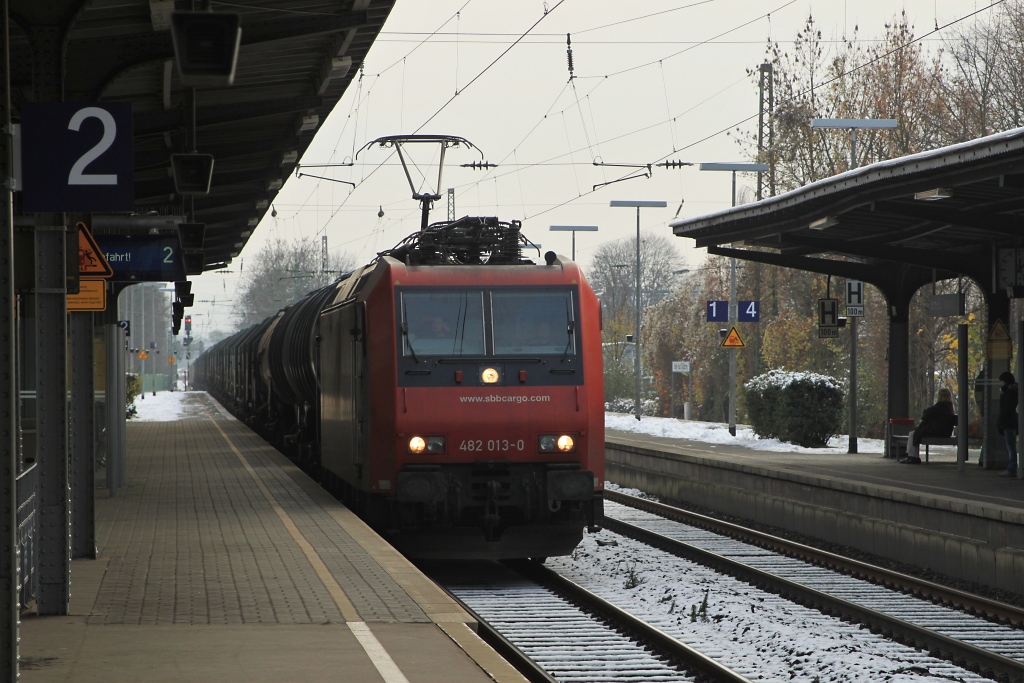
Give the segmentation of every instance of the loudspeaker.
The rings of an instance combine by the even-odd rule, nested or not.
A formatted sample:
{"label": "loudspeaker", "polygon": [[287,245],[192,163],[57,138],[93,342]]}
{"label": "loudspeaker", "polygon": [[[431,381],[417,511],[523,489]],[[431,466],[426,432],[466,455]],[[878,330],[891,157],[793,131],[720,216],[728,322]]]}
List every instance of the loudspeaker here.
{"label": "loudspeaker", "polygon": [[183,87],[225,87],[233,85],[241,36],[240,17],[235,13],[193,12],[172,12],[172,36],[177,68]]}
{"label": "loudspeaker", "polygon": [[181,244],[184,250],[202,250],[205,237],[205,224],[199,223],[180,223],[178,227]]}
{"label": "loudspeaker", "polygon": [[183,195],[201,195],[208,194],[211,185],[214,157],[208,154],[171,154],[171,161],[176,193]]}
{"label": "loudspeaker", "polygon": [[188,275],[200,275],[204,272],[205,262],[205,252],[201,251],[183,252],[183,257],[186,273]]}

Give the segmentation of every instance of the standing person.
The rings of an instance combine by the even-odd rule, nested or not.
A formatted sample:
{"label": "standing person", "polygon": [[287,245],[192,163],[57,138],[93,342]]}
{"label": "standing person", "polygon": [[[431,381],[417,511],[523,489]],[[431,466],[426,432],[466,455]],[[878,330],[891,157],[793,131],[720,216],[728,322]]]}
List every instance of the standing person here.
{"label": "standing person", "polygon": [[1017,462],[1017,444],[1018,418],[1017,414],[1018,400],[1018,388],[1013,374],[1009,372],[1003,372],[999,377],[1001,392],[999,402],[999,409],[997,426],[999,433],[1004,434],[1008,456],[1007,471],[1001,472],[999,476],[1008,477],[1016,476]]}
{"label": "standing person", "polygon": [[937,393],[937,403],[924,411],[920,423],[908,436],[908,454],[906,458],[900,461],[910,464],[920,464],[919,449],[923,438],[928,436],[945,437],[951,436],[956,422],[952,393],[948,388],[941,388]]}

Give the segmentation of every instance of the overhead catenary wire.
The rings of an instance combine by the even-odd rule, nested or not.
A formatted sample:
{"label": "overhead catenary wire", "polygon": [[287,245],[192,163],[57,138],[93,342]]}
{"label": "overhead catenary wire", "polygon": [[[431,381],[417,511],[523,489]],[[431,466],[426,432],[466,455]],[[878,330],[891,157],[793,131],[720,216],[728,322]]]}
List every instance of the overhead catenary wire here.
{"label": "overhead catenary wire", "polygon": [[[864,63],[817,84],[816,87],[821,87],[869,66],[893,54],[909,47],[930,35],[934,34],[1005,2],[1005,0],[997,0],[984,7],[971,12],[949,22],[909,42],[905,45],[895,48]],[[721,128],[661,157],[657,161],[663,161],[673,154],[692,148],[717,136],[727,132],[756,118],[756,113],[725,127]],[[579,197],[575,197],[554,205],[536,214],[524,217],[524,219],[534,218],[572,203]],[[810,92],[808,89],[795,94],[788,102]],[[638,130],[647,130],[666,122],[659,122]],[[583,192],[580,197],[592,194],[595,190]],[[619,180],[627,178],[630,174],[626,173]]]}
{"label": "overhead catenary wire", "polygon": [[[834,78],[821,83],[816,84],[816,87],[820,87],[838,78],[842,77],[857,70],[865,67],[887,57],[901,49],[928,39],[936,33],[979,13],[990,9],[1004,2],[1004,0],[998,0],[984,7],[978,9],[955,20],[948,22],[934,30],[916,38],[905,46],[889,51],[882,55],[880,55],[866,63],[858,66]],[[660,158],[662,160],[675,153],[689,149],[718,135],[729,131],[734,128],[750,121],[757,114],[754,114],[713,132],[687,144],[678,149],[676,149]],[[644,131],[665,123],[671,123],[687,112],[684,112],[676,116],[671,117],[666,121],[643,127],[612,138],[605,142],[618,139],[643,132]],[[582,192],[576,197],[570,199],[564,202],[553,204],[539,213],[523,217],[532,218],[565,205],[590,194],[590,192]],[[549,160],[545,162],[536,162],[531,164],[523,163],[519,163],[518,159],[514,165],[514,169],[509,169],[509,172],[517,172],[520,170],[533,166],[554,163]],[[538,128],[543,122],[545,118],[541,118],[531,131],[524,137],[524,141],[529,137],[532,132]],[[628,70],[624,70],[613,74],[608,74],[609,77],[615,75],[621,74],[637,68],[644,65],[639,65],[636,67],[632,67]],[[471,83],[481,76],[491,66],[493,66],[493,62],[476,76]],[[471,186],[477,183],[482,182],[488,178],[480,178],[466,185]],[[788,6],[793,3],[787,3],[777,8],[773,9],[772,12],[776,12],[783,8]],[[702,45],[714,40],[713,38],[697,43]],[[426,120],[428,121],[434,118],[441,110],[440,108],[434,115]],[[367,178],[381,166],[377,166],[371,173],[366,175]],[[518,149],[518,145],[508,154],[511,155]],[[603,77],[599,84],[607,82],[607,78]],[[760,18],[768,17],[771,13],[770,12],[763,15]],[[650,62],[653,64],[658,63],[663,60],[657,60],[654,62]],[[719,36],[727,34],[729,31],[718,34]],[[449,104],[450,104],[451,100],[441,107],[443,108]],[[556,159],[560,156],[565,156],[564,154],[551,158]],[[736,82],[742,82],[743,77]],[[742,25],[749,25],[749,21]],[[502,53],[503,55],[507,53],[507,48],[506,51]],[[677,143],[673,143],[673,147],[675,147]],[[336,212],[330,217],[333,218]],[[569,84],[570,87],[575,84]],[[600,143],[600,138],[597,139]],[[591,115],[593,116],[592,110]],[[686,111],[691,111],[692,109]]]}
{"label": "overhead catenary wire", "polygon": [[[566,1],[560,0],[556,5],[548,10],[511,44],[465,85],[460,92],[464,92],[514,48],[520,40],[538,25],[556,9]],[[425,126],[445,109],[460,93],[456,93],[448,100],[412,133],[419,133]],[[316,233],[317,236],[322,233],[337,214],[336,210],[327,220]],[[378,165],[361,180],[365,181],[382,167]],[[351,192],[342,204],[351,196]]]}

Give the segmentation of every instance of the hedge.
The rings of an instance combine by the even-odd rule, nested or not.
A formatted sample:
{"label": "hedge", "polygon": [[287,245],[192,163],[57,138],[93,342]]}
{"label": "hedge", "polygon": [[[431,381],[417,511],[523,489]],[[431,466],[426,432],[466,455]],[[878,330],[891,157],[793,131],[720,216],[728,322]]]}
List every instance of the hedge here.
{"label": "hedge", "polygon": [[831,437],[839,434],[844,422],[845,393],[839,381],[832,377],[808,372],[790,372],[783,370],[773,370],[750,380],[743,388],[750,423],[755,433],[761,438],[773,438],[807,447],[825,447]]}

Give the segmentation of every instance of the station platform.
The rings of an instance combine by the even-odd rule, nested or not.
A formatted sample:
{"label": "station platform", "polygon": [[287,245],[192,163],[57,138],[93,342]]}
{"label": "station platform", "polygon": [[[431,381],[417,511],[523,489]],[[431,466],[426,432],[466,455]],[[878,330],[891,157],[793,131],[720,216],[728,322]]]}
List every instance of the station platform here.
{"label": "station platform", "polygon": [[932,446],[929,464],[907,465],[874,453],[850,454],[834,449],[817,452],[775,452],[608,429],[606,433],[606,478],[614,483],[640,489],[667,500],[682,501],[713,511],[860,550],[941,576],[972,582],[1024,596],[1024,482],[977,466],[978,450],[972,450],[963,472],[958,471],[955,447]]}
{"label": "station platform", "polygon": [[267,681],[424,683],[497,681],[521,683],[526,680],[476,635],[473,618],[353,514],[203,392],[188,393],[184,420],[128,424],[128,478],[116,499],[97,489],[97,560],[73,560],[71,573],[72,597],[69,616],[23,616],[21,626],[21,679],[24,683],[111,681],[246,683]]}

